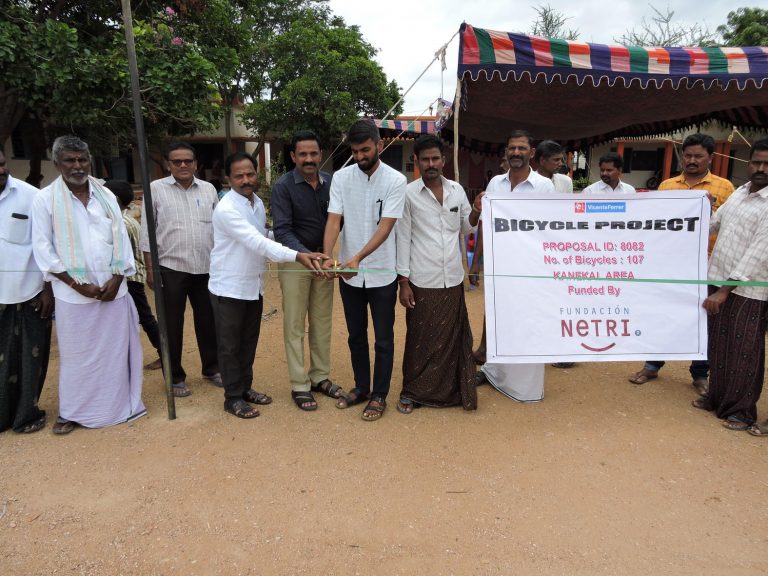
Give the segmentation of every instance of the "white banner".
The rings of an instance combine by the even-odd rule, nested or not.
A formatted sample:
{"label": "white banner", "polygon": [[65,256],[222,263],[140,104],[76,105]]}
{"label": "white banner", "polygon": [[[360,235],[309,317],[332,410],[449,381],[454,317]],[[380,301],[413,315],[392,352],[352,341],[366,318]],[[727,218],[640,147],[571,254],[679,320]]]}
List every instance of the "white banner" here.
{"label": "white banner", "polygon": [[539,363],[566,361],[668,360],[707,359],[707,318],[701,304],[707,293],[707,255],[710,203],[702,191],[679,191],[622,195],[513,194],[503,199],[483,198],[483,231],[488,362],[515,363]]}

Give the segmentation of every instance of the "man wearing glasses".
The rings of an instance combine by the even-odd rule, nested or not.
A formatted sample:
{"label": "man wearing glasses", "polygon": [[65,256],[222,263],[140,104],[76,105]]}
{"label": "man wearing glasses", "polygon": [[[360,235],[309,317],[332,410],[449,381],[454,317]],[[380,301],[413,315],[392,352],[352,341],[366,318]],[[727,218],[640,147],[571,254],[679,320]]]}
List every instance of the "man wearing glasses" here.
{"label": "man wearing glasses", "polygon": [[151,259],[146,218],[146,201],[142,206],[140,247],[144,254],[147,271],[147,285],[155,290],[155,270],[161,273],[163,295],[165,299],[169,350],[174,396],[183,397],[191,395],[181,361],[185,307],[188,298],[192,307],[196,337],[202,365],[203,378],[218,386],[222,385],[218,364],[215,324],[208,290],[210,259],[213,243],[212,215],[219,199],[213,185],[195,177],[197,166],[194,148],[186,142],[171,142],[164,150],[163,154],[170,176],[151,182],[159,261],[155,266]]}

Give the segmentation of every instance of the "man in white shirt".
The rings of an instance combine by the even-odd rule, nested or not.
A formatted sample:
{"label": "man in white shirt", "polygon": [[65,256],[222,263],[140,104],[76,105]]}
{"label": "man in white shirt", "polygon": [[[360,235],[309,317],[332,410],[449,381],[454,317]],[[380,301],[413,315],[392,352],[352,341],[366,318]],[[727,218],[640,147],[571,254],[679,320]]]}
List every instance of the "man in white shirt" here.
{"label": "man in white shirt", "polygon": [[[174,397],[185,397],[191,394],[182,363],[184,321],[187,299],[192,307],[195,333],[202,367],[202,377],[217,386],[223,385],[218,365],[216,332],[208,290],[210,255],[213,245],[212,215],[218,201],[218,195],[213,185],[195,177],[197,164],[195,149],[187,142],[170,142],[162,153],[171,176],[151,182],[153,210],[159,263],[152,263],[149,243],[146,198],[142,205],[140,245],[146,266],[146,285],[155,290],[155,280],[162,289],[166,312],[167,333]],[[163,286],[155,276],[156,269],[160,271]]]}
{"label": "man in white shirt", "polygon": [[211,256],[209,290],[218,336],[218,352],[225,397],[224,410],[240,418],[249,419],[259,415],[259,411],[248,403],[263,405],[272,403],[271,397],[252,389],[254,359],[259,336],[263,309],[262,276],[267,270],[267,259],[279,262],[298,262],[307,268],[321,273],[324,255],[313,252],[298,252],[269,239],[266,234],[266,216],[263,202],[255,193],[257,186],[256,162],[249,154],[237,153],[226,158],[225,170],[232,188],[222,199],[213,214],[214,247]]}
{"label": "man in white shirt", "polygon": [[[332,182],[327,222],[324,237],[324,253],[331,254],[341,231],[340,265],[342,271],[335,273],[338,263],[328,261],[325,266],[330,274],[342,277],[339,286],[349,335],[348,339],[355,382],[355,387],[339,399],[336,407],[345,408],[369,400],[361,417],[367,421],[377,420],[383,415],[389,390],[394,358],[394,324],[397,293],[396,268],[396,241],[392,232],[396,221],[402,214],[406,183],[404,176],[379,159],[382,146],[377,127],[369,120],[360,120],[352,125],[346,137],[356,164],[335,172]],[[375,341],[375,360],[371,391],[371,372],[367,331],[369,306],[374,327]],[[343,232],[341,228],[342,217],[344,221]]]}
{"label": "man in white shirt", "polygon": [[586,187],[582,192],[589,194],[628,194],[635,193],[634,187],[621,181],[623,165],[623,159],[617,152],[609,152],[599,158],[600,180]]}
{"label": "man in white shirt", "polygon": [[422,176],[407,186],[403,215],[396,225],[398,283],[400,287],[399,300],[406,309],[407,332],[403,361],[403,388],[397,408],[401,413],[410,414],[415,406],[422,405],[438,407],[461,405],[469,411],[477,408],[474,360],[472,356],[472,334],[465,303],[463,280],[464,273],[460,240],[478,221],[479,213],[472,211],[464,189],[457,183],[442,177],[445,160],[443,143],[433,135],[423,135],[414,144],[414,157]]}
{"label": "man in white shirt", "polygon": [[51,332],[51,317],[54,302],[50,282],[43,282],[43,276],[33,258],[31,208],[38,189],[10,176],[4,153],[0,149],[0,431],[10,428],[19,433],[30,433],[42,429],[46,422],[46,414],[37,404],[47,373]]}
{"label": "man in white shirt", "polygon": [[142,383],[142,350],[138,329],[138,314],[128,291],[125,277],[136,273],[130,240],[115,196],[89,175],[91,160],[87,144],[73,135],[56,138],[52,148],[54,165],[62,175],[36,195],[32,209],[32,234],[34,257],[46,280],[51,281],[56,305],[56,327],[59,356],[59,417],[52,430],[54,434],[68,434],[78,425],[93,428],[109,426],[137,418],[147,413],[141,399]]}
{"label": "man in white shirt", "polygon": [[[555,193],[553,182],[530,168],[530,161],[533,151],[533,141],[529,133],[518,129],[510,134],[507,141],[506,154],[510,170],[505,174],[494,177],[489,184],[485,193],[478,195],[474,202],[473,209],[478,212],[482,209],[482,197],[486,195],[491,199],[507,197],[515,193]],[[524,402],[533,402],[543,400],[544,374],[544,364],[514,364],[486,363],[477,375],[478,383],[488,382],[498,390],[513,399]]]}
{"label": "man in white shirt", "polygon": [[565,174],[559,173],[565,161],[563,146],[551,140],[544,140],[535,147],[534,156],[534,160],[538,166],[538,173],[546,178],[552,180],[556,192],[563,193],[573,193],[573,182],[571,178]]}

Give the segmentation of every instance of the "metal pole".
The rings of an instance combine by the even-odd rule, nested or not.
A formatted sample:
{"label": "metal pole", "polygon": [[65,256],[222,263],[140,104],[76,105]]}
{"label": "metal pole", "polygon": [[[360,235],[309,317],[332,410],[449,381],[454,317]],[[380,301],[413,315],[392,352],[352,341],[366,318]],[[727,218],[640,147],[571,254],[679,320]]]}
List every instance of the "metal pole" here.
{"label": "metal pole", "polygon": [[158,267],[159,262],[156,239],[156,231],[150,184],[149,162],[144,125],[141,107],[141,100],[138,71],[132,22],[132,13],[130,0],[121,0],[131,86],[132,101],[133,105],[138,150],[140,161],[142,185],[145,205],[151,208],[145,210],[155,284],[154,290],[156,311],[158,316],[161,349],[160,351],[166,388],[168,413],[168,417],[171,421],[176,418],[175,401],[173,394],[167,331],[166,312],[162,295],[162,280]]}

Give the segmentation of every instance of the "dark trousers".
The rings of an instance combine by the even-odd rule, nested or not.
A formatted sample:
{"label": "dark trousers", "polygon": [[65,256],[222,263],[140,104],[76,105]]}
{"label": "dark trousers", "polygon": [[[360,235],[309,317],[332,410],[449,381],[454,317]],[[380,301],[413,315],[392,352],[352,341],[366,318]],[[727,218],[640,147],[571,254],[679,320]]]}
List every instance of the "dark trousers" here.
{"label": "dark trousers", "polygon": [[11,428],[18,432],[26,426],[46,416],[45,411],[38,408],[38,402],[46,377],[48,366],[52,323],[50,319],[41,319],[39,308],[39,297],[36,296],[26,302],[15,304],[0,304],[0,431]]}
{"label": "dark trousers", "polygon": [[[689,368],[689,371],[693,379],[700,378],[708,378],[709,372],[709,364],[707,360],[693,360]],[[645,367],[651,370],[659,371],[665,364],[665,361],[646,361]]]}
{"label": "dark trousers", "polygon": [[371,393],[371,373],[368,336],[368,306],[373,322],[375,341],[375,360],[373,374],[373,385],[372,396],[386,397],[389,391],[394,359],[394,333],[395,307],[397,296],[397,281],[385,286],[373,288],[351,286],[342,280],[339,284],[348,332],[348,340],[355,383],[355,387],[365,394]]}
{"label": "dark trousers", "polygon": [[209,274],[192,274],[176,271],[160,266],[164,301],[167,314],[167,329],[172,378],[173,383],[183,382],[187,378],[181,363],[183,340],[184,318],[187,298],[192,306],[196,338],[202,365],[202,375],[210,376],[219,372],[218,364],[216,331],[208,288]]}
{"label": "dark trousers", "polygon": [[143,283],[129,280],[127,283],[128,291],[133,300],[138,313],[140,324],[147,336],[153,347],[160,353],[160,344],[159,327],[148,301]]}
{"label": "dark trousers", "polygon": [[219,365],[225,392],[225,404],[230,401],[242,398],[243,394],[252,387],[253,375],[253,365],[260,332],[260,328],[263,310],[263,299],[255,300],[244,300],[218,296],[211,293],[210,298],[213,308],[218,337],[218,347]]}

